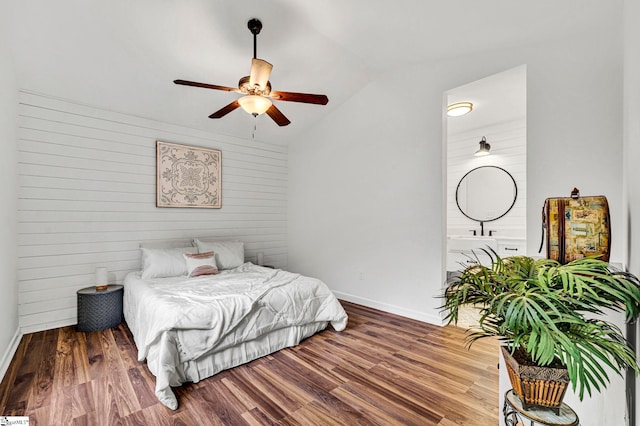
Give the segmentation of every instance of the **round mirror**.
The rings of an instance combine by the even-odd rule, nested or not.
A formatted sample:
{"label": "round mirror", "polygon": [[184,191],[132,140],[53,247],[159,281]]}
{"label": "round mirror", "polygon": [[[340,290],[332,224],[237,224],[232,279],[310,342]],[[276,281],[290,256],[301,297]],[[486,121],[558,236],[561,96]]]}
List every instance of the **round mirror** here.
{"label": "round mirror", "polygon": [[456,191],[456,202],[459,209],[466,217],[479,222],[487,222],[496,220],[507,214],[515,204],[517,196],[517,186],[513,177],[505,170],[496,166],[481,166],[470,171],[464,175],[458,184]]}

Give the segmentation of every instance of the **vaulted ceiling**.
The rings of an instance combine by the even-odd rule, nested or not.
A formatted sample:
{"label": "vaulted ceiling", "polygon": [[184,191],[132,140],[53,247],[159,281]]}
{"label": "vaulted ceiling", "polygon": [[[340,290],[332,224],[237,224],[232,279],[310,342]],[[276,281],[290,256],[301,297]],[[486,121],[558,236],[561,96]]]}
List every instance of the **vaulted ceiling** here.
{"label": "vaulted ceiling", "polygon": [[[461,0],[445,2],[418,0],[325,0],[314,2],[295,0],[10,0],[8,11],[12,16],[11,41],[21,88],[105,108],[243,138],[250,138],[256,125],[255,139],[276,143],[285,143],[294,140],[321,120],[336,112],[341,104],[379,76],[410,65],[436,62],[443,59],[567,36],[599,25],[603,18],[621,13],[620,1],[608,2],[600,0],[541,0],[531,1],[495,0]],[[258,56],[274,64],[271,80],[274,90],[328,94],[330,101],[326,107],[279,101],[276,106],[293,122],[288,127],[279,127],[264,115],[254,119],[240,109],[219,120],[208,119],[208,115],[237,98],[238,94],[174,85],[172,81],[178,78],[234,87],[241,76],[248,75],[253,41],[246,24],[251,17],[258,17],[265,25],[258,39]],[[421,90],[419,76],[396,91]],[[402,108],[391,99],[380,99],[380,106]]]}

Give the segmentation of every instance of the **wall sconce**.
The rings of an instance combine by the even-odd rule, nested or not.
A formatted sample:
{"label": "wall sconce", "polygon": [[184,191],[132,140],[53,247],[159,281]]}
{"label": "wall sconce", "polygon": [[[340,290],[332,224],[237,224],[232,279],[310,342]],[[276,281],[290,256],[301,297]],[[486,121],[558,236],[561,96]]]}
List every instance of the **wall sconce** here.
{"label": "wall sconce", "polygon": [[479,143],[480,147],[474,154],[476,156],[482,156],[489,155],[490,153],[490,149],[491,147],[489,143],[488,144],[484,135]]}
{"label": "wall sconce", "polygon": [[95,282],[96,286],[95,287],[96,291],[104,291],[108,289],[108,273],[106,267],[97,267],[95,273]]}
{"label": "wall sconce", "polygon": [[465,115],[473,110],[473,104],[470,102],[457,102],[447,106],[447,115],[454,117]]}

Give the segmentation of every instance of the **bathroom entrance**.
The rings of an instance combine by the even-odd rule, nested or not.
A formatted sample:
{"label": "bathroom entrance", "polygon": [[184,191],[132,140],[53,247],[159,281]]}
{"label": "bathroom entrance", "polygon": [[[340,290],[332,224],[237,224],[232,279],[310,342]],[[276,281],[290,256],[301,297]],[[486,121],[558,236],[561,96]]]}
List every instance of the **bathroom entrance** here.
{"label": "bathroom entrance", "polygon": [[[445,130],[446,138],[446,212],[447,232],[446,263],[447,277],[450,278],[475,259],[489,265],[492,259],[480,249],[492,250],[502,257],[526,254],[526,66],[523,65],[447,91],[445,95],[448,111]],[[470,309],[462,313],[457,325],[466,328],[477,324],[477,310]],[[458,112],[457,106],[463,106]]]}

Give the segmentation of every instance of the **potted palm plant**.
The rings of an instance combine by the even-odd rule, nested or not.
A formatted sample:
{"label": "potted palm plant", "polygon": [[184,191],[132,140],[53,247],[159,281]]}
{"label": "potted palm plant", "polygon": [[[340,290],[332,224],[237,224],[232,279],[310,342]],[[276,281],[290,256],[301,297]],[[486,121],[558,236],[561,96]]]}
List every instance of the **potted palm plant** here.
{"label": "potted palm plant", "polygon": [[459,309],[467,304],[477,307],[480,315],[477,327],[471,328],[467,336],[468,347],[479,338],[496,336],[500,339],[512,387],[526,407],[537,406],[559,410],[568,382],[582,401],[586,390],[591,395],[592,390],[600,391],[609,381],[607,366],[621,375],[625,367],[640,372],[634,351],[629,347],[620,329],[603,317],[606,310],[625,311],[627,322],[636,319],[640,312],[640,281],[631,274],[612,270],[608,263],[594,258],[584,258],[563,265],[551,259],[535,259],[525,256],[501,258],[493,251],[487,252],[492,258],[492,266],[483,266],[477,259],[448,282],[444,295],[445,321],[450,324],[458,321]]}

